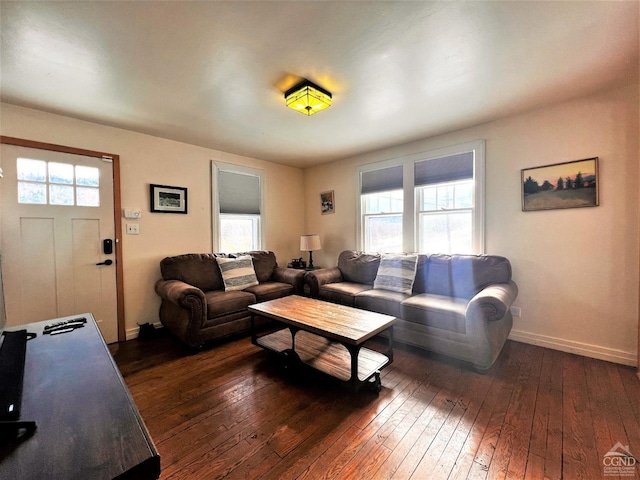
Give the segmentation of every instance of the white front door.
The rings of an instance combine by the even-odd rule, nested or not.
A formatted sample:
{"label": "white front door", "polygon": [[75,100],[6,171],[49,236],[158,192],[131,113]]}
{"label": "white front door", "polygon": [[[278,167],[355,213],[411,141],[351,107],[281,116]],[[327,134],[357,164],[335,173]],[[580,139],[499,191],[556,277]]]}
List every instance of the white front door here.
{"label": "white front door", "polygon": [[[4,177],[1,181],[1,212],[2,218],[0,246],[7,318],[7,325],[15,325],[89,312],[93,314],[107,343],[118,341],[113,190],[113,172],[111,163],[98,158],[3,144],[1,150]],[[104,240],[111,240],[111,254],[105,246]]]}

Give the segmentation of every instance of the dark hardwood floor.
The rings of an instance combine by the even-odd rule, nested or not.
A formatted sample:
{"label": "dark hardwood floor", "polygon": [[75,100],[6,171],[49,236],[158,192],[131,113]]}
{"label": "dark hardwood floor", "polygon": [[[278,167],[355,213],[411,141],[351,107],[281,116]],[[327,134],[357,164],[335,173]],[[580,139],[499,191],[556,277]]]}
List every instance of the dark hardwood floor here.
{"label": "dark hardwood floor", "polygon": [[509,341],[494,366],[486,375],[478,374],[447,358],[396,344],[394,363],[382,371],[382,392],[350,392],[324,376],[308,373],[296,383],[286,382],[273,357],[243,337],[189,355],[171,336],[162,335],[154,340],[125,342],[110,348],[161,455],[162,479],[389,479],[495,479],[609,479],[640,478],[640,465],[630,465],[629,476],[605,475],[604,455],[619,443],[640,458],[640,382],[633,368]]}

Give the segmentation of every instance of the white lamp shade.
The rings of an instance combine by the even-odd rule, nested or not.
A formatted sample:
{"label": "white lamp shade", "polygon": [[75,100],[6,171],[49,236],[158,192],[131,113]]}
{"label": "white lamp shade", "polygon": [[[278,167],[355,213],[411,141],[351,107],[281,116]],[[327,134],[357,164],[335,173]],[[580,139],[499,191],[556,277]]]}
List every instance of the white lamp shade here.
{"label": "white lamp shade", "polygon": [[321,244],[320,240],[319,235],[315,234],[308,235],[302,235],[300,238],[300,251],[315,251],[321,249]]}

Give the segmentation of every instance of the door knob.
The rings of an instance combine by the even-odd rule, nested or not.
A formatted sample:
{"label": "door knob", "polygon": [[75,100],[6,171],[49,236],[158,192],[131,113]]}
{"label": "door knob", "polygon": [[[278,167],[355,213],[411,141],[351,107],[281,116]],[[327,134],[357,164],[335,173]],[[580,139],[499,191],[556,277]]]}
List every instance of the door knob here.
{"label": "door knob", "polygon": [[114,262],[110,259],[108,259],[104,261],[105,262],[96,263],[97,266],[104,265],[112,265],[113,263]]}

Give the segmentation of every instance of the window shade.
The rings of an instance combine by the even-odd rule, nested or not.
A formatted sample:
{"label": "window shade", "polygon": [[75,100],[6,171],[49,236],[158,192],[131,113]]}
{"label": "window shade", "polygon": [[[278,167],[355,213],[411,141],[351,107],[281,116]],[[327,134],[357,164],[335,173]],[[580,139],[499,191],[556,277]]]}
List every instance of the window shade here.
{"label": "window shade", "polygon": [[361,193],[364,194],[401,189],[403,188],[403,168],[402,165],[377,170],[362,172],[362,182]]}
{"label": "window shade", "polygon": [[241,174],[225,171],[219,171],[218,180],[220,213],[225,214],[260,214],[260,200],[261,196],[260,189],[260,177],[253,175]]}
{"label": "window shade", "polygon": [[433,184],[458,180],[473,178],[473,151],[460,154],[454,155],[418,162],[415,163],[415,177],[414,181],[416,186]]}

